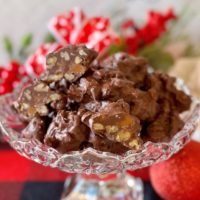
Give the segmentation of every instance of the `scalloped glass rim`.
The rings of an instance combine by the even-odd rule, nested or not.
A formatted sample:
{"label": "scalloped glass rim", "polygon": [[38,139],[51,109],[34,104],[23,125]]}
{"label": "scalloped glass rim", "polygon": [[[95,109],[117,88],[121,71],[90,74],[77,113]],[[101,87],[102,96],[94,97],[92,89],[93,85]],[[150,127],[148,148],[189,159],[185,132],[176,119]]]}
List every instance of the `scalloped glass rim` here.
{"label": "scalloped glass rim", "polygon": [[[11,108],[11,104],[18,96],[23,86],[27,82],[26,78],[13,93],[0,97],[0,118],[0,128],[6,139],[15,150],[22,155],[41,164],[53,167],[57,167],[61,170],[68,172],[102,174],[119,172],[126,169],[133,170],[151,165],[151,164],[156,163],[169,158],[173,154],[180,150],[190,139],[191,135],[197,127],[200,114],[200,102],[193,98],[193,103],[190,110],[182,114],[185,121],[185,124],[182,130],[177,133],[169,142],[159,142],[161,143],[146,142],[143,147],[137,151],[131,150],[121,155],[117,155],[112,153],[98,151],[92,148],[88,148],[81,151],[74,151],[63,154],[60,153],[54,149],[49,147],[34,139],[31,140],[20,138],[18,132],[11,128],[11,125],[15,125],[15,127],[20,127],[19,115],[14,112]],[[178,79],[176,84],[178,88],[189,94],[189,91],[182,80]]]}

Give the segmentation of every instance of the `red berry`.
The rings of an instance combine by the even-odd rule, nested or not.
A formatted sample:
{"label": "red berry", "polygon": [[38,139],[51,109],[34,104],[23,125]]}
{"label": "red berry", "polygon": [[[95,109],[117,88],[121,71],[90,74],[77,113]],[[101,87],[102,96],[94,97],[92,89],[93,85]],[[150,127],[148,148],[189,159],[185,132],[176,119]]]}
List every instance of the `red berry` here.
{"label": "red berry", "polygon": [[10,71],[6,69],[4,69],[1,73],[0,79],[1,79],[6,82],[13,82],[17,77],[17,73],[15,72]]}
{"label": "red berry", "polygon": [[11,85],[5,82],[1,84],[0,87],[0,95],[3,95],[7,93],[12,92],[12,88],[13,89]]}
{"label": "red berry", "polygon": [[12,82],[12,87],[15,88],[19,85],[20,81],[20,79],[17,79]]}
{"label": "red berry", "polygon": [[27,73],[25,69],[25,66],[21,65],[23,66],[20,66],[18,71],[19,75],[23,76],[27,76]]}
{"label": "red berry", "polygon": [[0,78],[1,76],[2,71],[6,68],[1,67],[0,68]]}
{"label": "red berry", "polygon": [[17,61],[11,61],[9,64],[7,69],[10,71],[14,72],[18,72],[20,65]]}

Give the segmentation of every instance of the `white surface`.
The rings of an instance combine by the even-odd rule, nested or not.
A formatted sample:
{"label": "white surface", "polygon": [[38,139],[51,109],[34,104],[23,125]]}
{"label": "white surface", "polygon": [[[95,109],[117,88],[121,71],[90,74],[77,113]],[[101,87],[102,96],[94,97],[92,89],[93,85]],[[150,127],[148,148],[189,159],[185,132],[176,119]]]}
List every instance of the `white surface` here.
{"label": "white surface", "polygon": [[[57,0],[13,0],[0,0],[0,6],[1,4],[0,13],[0,39],[2,42],[2,38],[4,35],[8,35],[12,37],[17,47],[21,38],[25,33],[30,32],[34,34],[34,45],[35,47],[39,44],[43,37],[46,31],[46,24],[51,17],[55,15],[69,10],[71,7],[78,6],[82,7],[90,16],[95,15],[100,15],[111,16],[114,12],[116,16],[112,18],[115,25],[120,20],[125,16],[132,16],[137,19],[144,18],[147,11],[150,8],[165,10],[171,5],[172,5],[178,13],[182,9],[183,3],[190,2],[190,6],[198,9],[200,5],[200,0],[193,1],[185,0],[164,0],[160,1],[156,0]],[[200,16],[198,16],[189,26],[188,30],[195,36],[191,37],[196,41],[200,41],[200,34],[195,32],[195,28],[197,31],[200,24]],[[6,64],[7,59],[3,50],[2,43],[0,41],[0,64]]]}

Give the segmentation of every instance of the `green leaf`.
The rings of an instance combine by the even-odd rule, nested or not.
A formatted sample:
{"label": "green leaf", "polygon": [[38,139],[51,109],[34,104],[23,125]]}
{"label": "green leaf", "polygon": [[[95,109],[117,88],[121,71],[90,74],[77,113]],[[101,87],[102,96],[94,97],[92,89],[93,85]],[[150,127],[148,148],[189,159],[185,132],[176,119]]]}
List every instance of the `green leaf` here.
{"label": "green leaf", "polygon": [[27,56],[28,53],[27,50],[30,46],[32,43],[33,39],[33,35],[30,33],[27,34],[22,37],[21,44],[20,48],[18,52],[18,57],[19,55],[20,60],[25,60]]}
{"label": "green leaf", "polygon": [[125,50],[126,46],[125,41],[121,38],[119,43],[118,44],[114,44],[110,46],[108,51],[108,55],[111,55],[118,52],[123,51]]}
{"label": "green leaf", "polygon": [[5,51],[8,53],[9,57],[11,57],[13,53],[13,45],[11,39],[7,36],[6,35],[3,39],[3,43]]}
{"label": "green leaf", "polygon": [[21,43],[21,49],[25,49],[28,48],[31,44],[33,40],[33,35],[30,33],[27,34],[22,37],[22,43],[21,41],[22,45]]}
{"label": "green leaf", "polygon": [[163,48],[155,45],[151,45],[149,46],[148,46],[143,49],[138,53],[139,55],[144,57],[148,59],[150,64],[153,68],[157,70],[166,71],[173,65],[174,61],[174,60],[171,55],[167,52],[164,51]]}
{"label": "green leaf", "polygon": [[47,43],[52,43],[56,41],[54,37],[51,33],[47,33],[44,38],[44,42]]}

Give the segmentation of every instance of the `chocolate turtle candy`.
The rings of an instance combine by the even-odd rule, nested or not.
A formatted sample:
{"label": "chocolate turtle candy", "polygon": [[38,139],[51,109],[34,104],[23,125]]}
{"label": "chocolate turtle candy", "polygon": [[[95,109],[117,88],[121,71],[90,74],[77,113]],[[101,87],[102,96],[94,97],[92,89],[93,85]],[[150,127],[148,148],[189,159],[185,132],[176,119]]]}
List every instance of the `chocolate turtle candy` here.
{"label": "chocolate turtle candy", "polygon": [[140,57],[136,57],[129,55],[125,53],[117,53],[111,56],[107,59],[102,62],[102,66],[106,68],[113,69],[117,69],[124,74],[127,79],[133,81],[135,84],[136,85],[143,83],[144,80],[147,74],[147,69],[148,63],[146,59]]}
{"label": "chocolate turtle candy", "polygon": [[146,60],[142,58],[137,58],[124,53],[118,53],[104,60],[94,60],[98,54],[92,50],[88,49],[83,45],[67,45],[66,47],[47,56],[47,68],[45,73],[34,82],[31,86],[27,87],[19,98],[14,104],[20,114],[30,122],[28,126],[23,132],[23,137],[30,138],[35,138],[63,153],[74,150],[81,150],[85,148],[92,147],[98,150],[120,154],[130,149],[136,150],[141,148],[143,143],[147,141],[157,142],[170,140],[183,126],[184,124],[179,115],[183,111],[188,110],[192,101],[189,96],[175,87],[175,79],[161,73],[148,73],[147,68],[148,64]]}
{"label": "chocolate turtle candy", "polygon": [[122,99],[127,102],[129,103],[132,101],[133,95],[135,90],[133,82],[130,81],[125,79],[112,78],[112,79],[105,81],[104,80],[102,86],[101,91],[101,95],[102,99],[112,101],[116,101],[120,99]]}
{"label": "chocolate turtle candy", "polygon": [[63,78],[67,80],[69,83],[74,82],[84,74],[88,69],[93,60],[97,57],[97,53],[94,51],[87,48],[83,45],[67,45],[67,46],[55,52],[48,54],[46,60],[47,69],[44,75],[42,76],[42,80],[45,81],[49,83],[58,81],[62,79]]}
{"label": "chocolate turtle candy", "polygon": [[146,90],[151,91],[151,92],[157,100],[167,100],[171,105],[173,109],[180,113],[189,109],[191,104],[191,97],[186,94],[182,91],[177,89],[175,85],[176,79],[176,78],[168,76],[167,74],[159,73],[156,72],[151,74],[147,77],[145,85],[146,89]]}
{"label": "chocolate turtle candy", "polygon": [[74,112],[63,111],[59,111],[56,116],[53,120],[49,127],[45,136],[44,142],[45,144],[58,150],[59,152],[64,153],[69,151],[78,150],[80,149],[80,146],[83,142],[88,140],[88,136],[89,132],[88,128],[82,123],[79,116]]}
{"label": "chocolate turtle candy", "polygon": [[132,92],[131,107],[131,114],[139,118],[140,120],[145,121],[150,121],[154,120],[156,116],[159,111],[160,108],[158,102],[157,104],[156,98],[152,92],[153,91],[147,91],[149,92],[142,91],[138,89],[136,89],[133,94]]}
{"label": "chocolate turtle candy", "polygon": [[106,137],[109,140],[116,142],[118,142],[127,147],[131,149],[139,149],[141,146],[141,140],[139,136],[141,131],[140,120],[136,117],[131,115],[124,109],[124,105],[122,105],[122,102],[113,102],[115,103],[111,103],[106,106],[100,111],[92,116],[89,121],[89,125],[92,131],[93,132],[98,135],[102,137]]}
{"label": "chocolate turtle candy", "polygon": [[45,118],[42,118],[38,116],[37,116],[33,118],[32,119],[29,123],[27,127],[22,131],[22,136],[28,139],[37,139],[42,142],[46,133],[46,125]]}
{"label": "chocolate turtle candy", "polygon": [[[63,99],[67,98],[63,95],[57,92],[50,90],[49,86],[46,84],[42,82],[37,82],[24,89],[23,93],[21,95],[18,100],[14,103],[14,107],[20,112],[25,119],[29,120],[36,116],[36,115],[43,116],[47,116],[49,112],[49,105],[54,102],[62,102],[62,98]],[[61,106],[65,106],[65,104]]]}
{"label": "chocolate turtle candy", "polygon": [[158,115],[152,123],[150,123],[146,129],[146,133],[144,135],[144,140],[146,141],[161,142],[168,141],[179,131],[180,131],[184,124],[184,123],[181,119],[178,112],[174,110],[171,109],[170,104],[168,101],[165,100],[161,103],[162,109]]}

